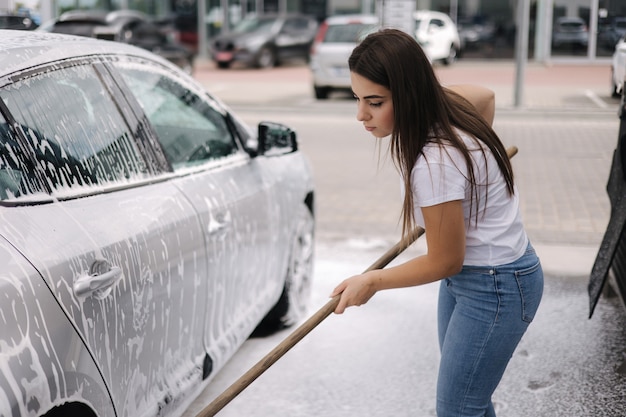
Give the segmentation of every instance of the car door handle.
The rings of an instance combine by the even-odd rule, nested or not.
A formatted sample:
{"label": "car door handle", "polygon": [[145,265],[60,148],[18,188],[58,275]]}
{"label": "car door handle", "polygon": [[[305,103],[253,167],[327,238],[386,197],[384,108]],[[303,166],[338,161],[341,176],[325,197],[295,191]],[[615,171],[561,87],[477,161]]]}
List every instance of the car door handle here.
{"label": "car door handle", "polygon": [[230,226],[231,222],[231,217],[229,212],[225,213],[221,213],[215,216],[210,216],[209,220],[208,229],[208,235],[220,235],[224,233],[226,229]]}
{"label": "car door handle", "polygon": [[85,298],[93,295],[96,299],[102,299],[109,295],[113,287],[122,277],[122,269],[116,266],[111,266],[106,260],[97,260],[92,265],[89,272],[78,277],[73,284],[73,290],[75,295],[79,298]]}

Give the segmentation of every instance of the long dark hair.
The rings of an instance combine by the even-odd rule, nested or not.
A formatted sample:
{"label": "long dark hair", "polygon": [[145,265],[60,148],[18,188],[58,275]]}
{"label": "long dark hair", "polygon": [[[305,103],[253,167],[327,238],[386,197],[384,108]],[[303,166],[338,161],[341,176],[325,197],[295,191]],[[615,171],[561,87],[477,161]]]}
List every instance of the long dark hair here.
{"label": "long dark hair", "polygon": [[506,182],[509,195],[514,193],[513,171],[505,149],[496,133],[471,103],[459,95],[441,86],[428,59],[416,40],[406,33],[396,29],[382,29],[367,36],[353,51],[349,59],[350,70],[390,90],[394,112],[394,124],[390,145],[391,156],[404,181],[404,199],[402,211],[402,232],[403,236],[415,227],[411,173],[427,142],[449,143],[460,150],[464,157],[468,168],[468,180],[471,185],[471,205],[477,223],[478,186],[469,149],[457,133],[456,129],[466,132],[476,141],[482,142],[493,154]]}

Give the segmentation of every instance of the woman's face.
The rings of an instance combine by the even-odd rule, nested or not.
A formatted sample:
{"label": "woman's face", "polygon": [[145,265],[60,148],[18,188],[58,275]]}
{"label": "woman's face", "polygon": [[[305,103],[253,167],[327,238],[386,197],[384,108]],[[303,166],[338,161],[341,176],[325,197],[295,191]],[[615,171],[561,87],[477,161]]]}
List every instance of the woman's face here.
{"label": "woman's face", "polygon": [[351,83],[353,94],[357,101],[357,120],[363,122],[364,128],[378,138],[382,138],[390,135],[393,130],[394,118],[393,107],[390,90],[383,86],[375,83],[357,73],[351,72]]}

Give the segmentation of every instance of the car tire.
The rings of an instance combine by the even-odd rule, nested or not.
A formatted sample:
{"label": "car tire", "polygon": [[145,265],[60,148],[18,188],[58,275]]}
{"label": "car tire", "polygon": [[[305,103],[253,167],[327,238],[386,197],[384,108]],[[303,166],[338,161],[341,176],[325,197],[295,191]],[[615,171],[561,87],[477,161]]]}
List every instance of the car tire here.
{"label": "car tire", "polygon": [[217,67],[220,69],[228,69],[230,67],[231,63],[229,62],[217,62]]}
{"label": "car tire", "polygon": [[443,61],[446,66],[450,65],[456,61],[458,53],[458,50],[456,46],[452,45],[451,44],[448,55]]}
{"label": "car tire", "polygon": [[266,46],[259,51],[256,61],[256,66],[263,69],[268,68],[273,68],[276,64],[276,54],[270,47]]}
{"label": "car tire", "polygon": [[291,244],[287,274],[282,294],[277,302],[257,327],[253,335],[263,336],[294,325],[303,317],[307,310],[310,298],[313,274],[314,236],[315,223],[314,216],[311,209],[303,204],[300,209]]}
{"label": "car tire", "polygon": [[327,99],[331,90],[329,87],[324,87],[314,86],[315,99],[321,99],[319,100]]}

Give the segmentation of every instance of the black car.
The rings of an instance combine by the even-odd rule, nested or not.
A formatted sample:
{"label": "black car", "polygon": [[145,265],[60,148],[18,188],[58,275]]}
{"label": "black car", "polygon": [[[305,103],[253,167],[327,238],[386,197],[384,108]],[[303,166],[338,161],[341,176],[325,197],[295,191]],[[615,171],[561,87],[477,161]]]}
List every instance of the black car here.
{"label": "black car", "polygon": [[28,16],[12,14],[0,14],[0,29],[25,30],[33,30],[38,27],[37,23],[30,17]]}
{"label": "black car", "polygon": [[228,68],[235,62],[260,68],[271,68],[286,59],[302,58],[308,61],[309,51],[317,31],[318,23],[313,17],[299,14],[267,14],[248,16],[241,21],[228,33],[218,36],[211,41],[212,53],[212,58],[219,68]]}
{"label": "black car", "polygon": [[38,30],[43,31],[91,37],[107,40],[121,42],[137,46],[155,53],[169,60],[184,70],[188,73],[192,73],[194,54],[184,46],[171,39],[167,34],[165,30],[148,16],[140,12],[131,10],[106,11],[94,10],[74,10],[62,14],[58,19],[42,26]]}

